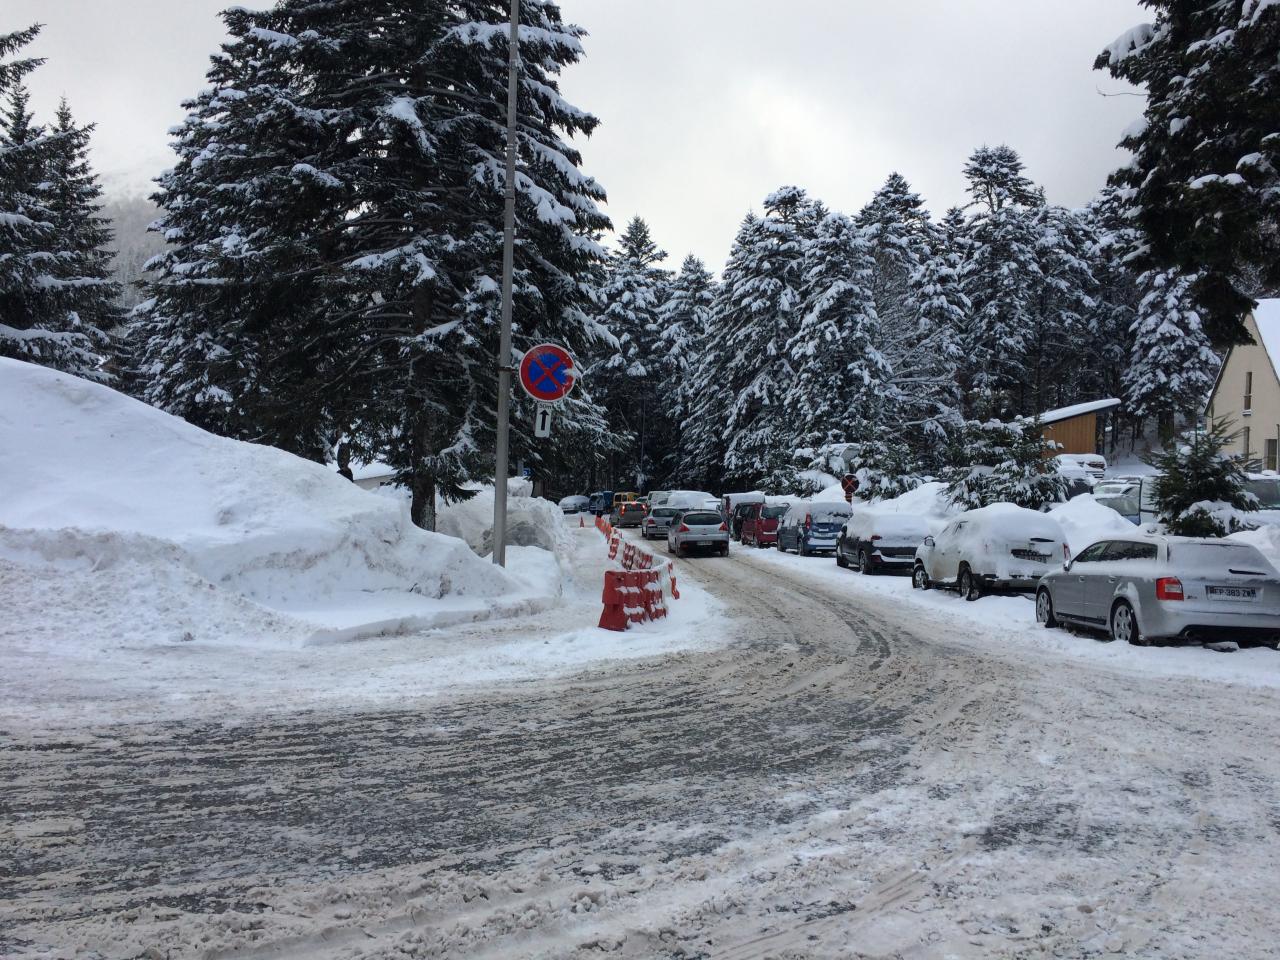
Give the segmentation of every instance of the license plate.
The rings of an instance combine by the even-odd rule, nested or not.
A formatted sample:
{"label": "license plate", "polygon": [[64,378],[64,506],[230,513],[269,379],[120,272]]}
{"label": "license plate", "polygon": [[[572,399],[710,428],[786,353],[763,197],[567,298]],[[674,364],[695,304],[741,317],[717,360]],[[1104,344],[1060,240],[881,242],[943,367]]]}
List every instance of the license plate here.
{"label": "license plate", "polygon": [[1217,586],[1207,586],[1206,593],[1209,598],[1231,600],[1257,600],[1257,588],[1247,587]]}
{"label": "license plate", "polygon": [[712,541],[704,540],[702,541],[697,541],[695,545],[698,546],[712,546]]}

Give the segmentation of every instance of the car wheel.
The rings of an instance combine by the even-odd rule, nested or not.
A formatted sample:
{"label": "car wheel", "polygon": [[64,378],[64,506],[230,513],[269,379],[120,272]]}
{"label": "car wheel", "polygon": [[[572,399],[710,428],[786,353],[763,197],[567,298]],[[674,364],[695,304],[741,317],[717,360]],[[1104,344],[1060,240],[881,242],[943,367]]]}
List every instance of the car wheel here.
{"label": "car wheel", "polygon": [[922,564],[918,564],[913,568],[912,579],[912,585],[914,589],[926,590],[930,588],[930,582],[926,570]]}
{"label": "car wheel", "polygon": [[859,570],[865,575],[871,575],[873,571],[869,555],[865,549],[859,550]]}
{"label": "car wheel", "polygon": [[1112,639],[1119,642],[1125,642],[1137,646],[1146,646],[1150,643],[1141,633],[1135,613],[1130,603],[1125,600],[1119,600],[1112,608],[1110,619],[1110,634]]}
{"label": "car wheel", "polygon": [[809,552],[802,539],[797,543],[797,554],[802,557],[808,556]]}
{"label": "car wheel", "polygon": [[1038,623],[1042,624],[1047,628],[1052,628],[1058,625],[1054,614],[1052,598],[1048,587],[1042,587],[1037,591],[1036,600],[1036,618]]}
{"label": "car wheel", "polygon": [[981,595],[981,591],[977,580],[967,566],[960,571],[959,582],[959,591],[962,597],[967,601],[975,601],[979,599]]}
{"label": "car wheel", "polygon": [[726,544],[720,549],[720,553],[722,557],[728,557],[729,553],[729,546],[730,545]]}
{"label": "car wheel", "polygon": [[849,566],[848,562],[841,549],[841,545],[837,545],[835,556],[836,563],[839,568],[847,569]]}

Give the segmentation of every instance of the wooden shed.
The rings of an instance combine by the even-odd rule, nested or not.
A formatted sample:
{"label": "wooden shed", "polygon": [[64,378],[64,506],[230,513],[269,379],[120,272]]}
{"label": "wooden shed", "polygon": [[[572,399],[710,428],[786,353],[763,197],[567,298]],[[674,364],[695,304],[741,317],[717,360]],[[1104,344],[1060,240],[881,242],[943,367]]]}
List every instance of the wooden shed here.
{"label": "wooden shed", "polygon": [[1041,413],[1040,418],[1045,440],[1057,445],[1048,449],[1053,454],[1099,454],[1099,436],[1098,417],[1122,405],[1119,399],[1109,398],[1074,405]]}

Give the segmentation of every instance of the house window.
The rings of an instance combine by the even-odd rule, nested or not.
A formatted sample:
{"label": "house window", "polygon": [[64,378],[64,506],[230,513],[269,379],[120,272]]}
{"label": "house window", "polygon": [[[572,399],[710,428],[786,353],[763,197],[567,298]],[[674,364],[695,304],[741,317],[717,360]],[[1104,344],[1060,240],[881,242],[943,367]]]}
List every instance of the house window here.
{"label": "house window", "polygon": [[1246,467],[1251,458],[1250,453],[1251,431],[1247,426],[1243,428],[1242,435],[1243,436],[1242,447],[1243,456],[1246,463]]}
{"label": "house window", "polygon": [[1278,463],[1278,447],[1280,447],[1280,440],[1274,438],[1265,440],[1264,469],[1274,471],[1280,468],[1280,463]]}
{"label": "house window", "polygon": [[1252,412],[1252,394],[1253,376],[1252,372],[1246,372],[1245,377],[1245,391],[1243,401],[1243,414],[1249,414]]}

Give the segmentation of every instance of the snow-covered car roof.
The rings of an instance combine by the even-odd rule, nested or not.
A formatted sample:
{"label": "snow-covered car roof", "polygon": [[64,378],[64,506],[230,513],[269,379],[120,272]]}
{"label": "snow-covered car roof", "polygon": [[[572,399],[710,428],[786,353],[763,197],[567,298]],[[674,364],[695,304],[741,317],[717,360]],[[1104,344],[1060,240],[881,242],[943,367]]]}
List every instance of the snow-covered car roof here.
{"label": "snow-covered car roof", "polygon": [[998,503],[967,511],[953,518],[953,522],[965,521],[972,527],[981,527],[993,533],[1024,540],[1028,535],[1050,535],[1059,540],[1063,539],[1062,527],[1056,519],[1047,514],[1008,503]]}

